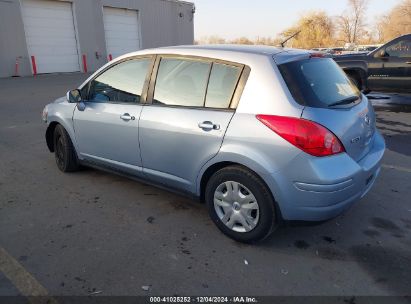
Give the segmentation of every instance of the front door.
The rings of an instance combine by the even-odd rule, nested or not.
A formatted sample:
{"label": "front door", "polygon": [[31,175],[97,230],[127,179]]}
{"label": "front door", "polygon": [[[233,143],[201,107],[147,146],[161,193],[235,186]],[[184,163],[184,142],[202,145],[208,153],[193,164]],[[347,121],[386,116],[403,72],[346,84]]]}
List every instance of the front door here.
{"label": "front door", "polygon": [[370,77],[369,82],[370,89],[378,91],[395,92],[407,92],[411,93],[411,38],[404,37],[393,42],[384,49],[380,50],[375,54],[373,59],[369,66]]}
{"label": "front door", "polygon": [[189,192],[194,191],[196,178],[202,166],[209,160],[217,154],[221,146],[225,132],[234,113],[230,106],[243,66],[231,64],[215,63],[209,60],[187,59],[182,59],[170,57],[162,57],[158,69],[154,91],[151,97],[151,103],[143,108],[140,119],[140,140],[143,171],[147,177],[157,182]]}
{"label": "front door", "polygon": [[138,136],[138,123],[142,108],[140,100],[148,70],[151,62],[151,58],[130,59],[117,64],[105,71],[90,82],[87,99],[76,107],[73,118],[75,134],[79,149],[80,156],[86,160],[110,166],[116,169],[121,169],[135,173],[141,172],[141,161]]}

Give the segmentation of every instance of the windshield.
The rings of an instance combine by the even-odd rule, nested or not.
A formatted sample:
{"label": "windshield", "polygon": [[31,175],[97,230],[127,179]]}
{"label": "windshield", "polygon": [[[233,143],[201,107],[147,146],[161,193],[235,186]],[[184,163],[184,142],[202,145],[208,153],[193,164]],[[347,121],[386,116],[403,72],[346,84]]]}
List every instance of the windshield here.
{"label": "windshield", "polygon": [[343,104],[353,103],[359,98],[361,94],[357,88],[347,77],[341,68],[330,58],[313,58],[286,63],[279,66],[280,71],[294,99],[302,105],[313,107],[319,107],[324,108],[336,105]]}

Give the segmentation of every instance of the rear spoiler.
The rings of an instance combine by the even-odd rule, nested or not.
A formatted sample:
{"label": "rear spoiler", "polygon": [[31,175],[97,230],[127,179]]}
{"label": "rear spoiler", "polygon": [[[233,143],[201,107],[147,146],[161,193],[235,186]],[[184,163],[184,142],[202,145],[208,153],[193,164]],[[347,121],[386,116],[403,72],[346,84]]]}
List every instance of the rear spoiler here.
{"label": "rear spoiler", "polygon": [[315,51],[301,50],[290,49],[277,54],[273,55],[273,58],[276,64],[279,65],[284,64],[290,62],[302,60],[312,58],[331,58],[331,55],[324,52]]}

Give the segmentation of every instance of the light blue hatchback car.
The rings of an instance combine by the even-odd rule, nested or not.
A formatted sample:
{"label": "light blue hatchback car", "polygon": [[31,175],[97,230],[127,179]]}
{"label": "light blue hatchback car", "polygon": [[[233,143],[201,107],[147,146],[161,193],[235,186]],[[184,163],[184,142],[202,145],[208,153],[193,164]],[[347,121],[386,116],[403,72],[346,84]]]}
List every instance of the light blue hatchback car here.
{"label": "light blue hatchback car", "polygon": [[376,129],[374,110],[365,96],[359,92],[333,60],[309,51],[269,47],[217,45],[213,46],[183,46],[146,50],[128,54],[111,61],[95,73],[78,88],[45,107],[42,118],[48,124],[46,135],[48,148],[54,153],[58,168],[63,172],[74,171],[81,165],[92,166],[119,173],[156,185],[185,193],[198,198],[207,205],[211,218],[221,231],[233,239],[244,242],[253,242],[264,238],[272,232],[282,220],[322,221],[337,216],[369,191],[378,175],[385,147],[384,139]]}

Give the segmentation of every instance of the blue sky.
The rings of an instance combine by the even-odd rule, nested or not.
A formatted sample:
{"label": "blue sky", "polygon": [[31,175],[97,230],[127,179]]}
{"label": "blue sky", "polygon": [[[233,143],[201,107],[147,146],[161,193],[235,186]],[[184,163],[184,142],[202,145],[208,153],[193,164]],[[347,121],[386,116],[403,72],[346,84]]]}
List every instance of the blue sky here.
{"label": "blue sky", "polygon": [[[332,16],[338,15],[346,9],[347,5],[347,0],[253,0],[190,0],[196,4],[195,25],[195,38],[198,39],[205,36],[217,35],[224,38],[229,39],[245,36],[252,39],[258,37],[269,36],[273,37],[280,32],[291,25],[304,13],[313,10],[323,10]],[[369,5],[367,13],[369,25],[374,22],[375,18],[385,13],[401,0],[369,0]]]}

